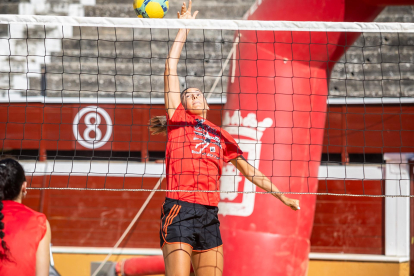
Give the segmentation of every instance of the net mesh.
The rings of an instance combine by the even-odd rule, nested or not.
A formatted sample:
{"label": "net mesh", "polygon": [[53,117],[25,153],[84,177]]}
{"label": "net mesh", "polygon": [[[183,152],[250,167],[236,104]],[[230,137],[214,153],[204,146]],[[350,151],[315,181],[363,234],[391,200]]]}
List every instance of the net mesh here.
{"label": "net mesh", "polygon": [[[146,180],[164,175],[166,137],[151,136],[148,130],[148,122],[151,117],[165,114],[164,101],[164,69],[169,50],[179,27],[192,28],[184,47],[178,67],[181,88],[198,87],[205,92],[211,107],[209,120],[238,135],[242,128],[253,132],[254,140],[236,139],[244,151],[250,151],[247,160],[258,167],[267,162],[283,161],[290,164],[283,175],[267,170],[267,174],[277,186],[279,178],[319,179],[318,191],[307,189],[296,190],[289,185],[282,189],[283,193],[382,197],[387,196],[409,196],[410,160],[414,151],[414,89],[414,43],[414,24],[384,23],[360,24],[352,23],[260,22],[199,20],[187,23],[177,20],[146,21],[137,19],[73,18],[29,16],[0,16],[0,144],[2,157],[15,157],[24,165],[31,189],[70,189],[144,191],[153,190]],[[287,144],[276,139],[272,143],[274,151],[272,160],[260,158],[260,140],[256,137],[281,126],[237,113],[247,111],[257,114],[263,109],[255,104],[245,110],[241,104],[235,112],[226,105],[227,99],[241,92],[228,89],[240,77],[257,79],[268,78],[274,84],[273,93],[284,95],[283,89],[278,89],[281,80],[291,82],[296,92],[301,90],[294,87],[297,80],[311,83],[320,78],[330,79],[326,111],[314,110],[308,111],[309,117],[321,113],[326,117],[323,140],[309,143],[321,148],[319,157],[310,154],[302,163],[320,163],[317,175],[305,171],[300,175],[291,174],[296,160],[295,154],[302,150],[292,139],[290,156],[277,153],[277,146]],[[257,189],[236,187],[241,177],[230,164],[223,169],[222,194],[263,193]],[[259,70],[265,62],[291,64],[292,75],[279,74],[276,68],[272,76]],[[295,63],[308,64],[309,74],[305,76],[295,73]],[[260,48],[276,53],[290,49],[291,56],[276,55],[269,59]],[[243,71],[251,62],[257,66],[257,75],[243,75]],[[328,76],[312,75],[313,67],[327,67]],[[312,56],[316,49],[328,57],[323,60]],[[287,127],[296,136],[295,131],[304,127],[292,125]],[[334,50],[342,49],[343,55],[331,60],[335,55]],[[283,110],[291,118],[297,110]],[[386,185],[393,184],[395,189],[387,192]],[[244,93],[258,94],[258,88]],[[325,95],[312,92],[308,97]],[[250,49],[248,53],[241,55],[242,49]],[[165,184],[157,191],[167,191]],[[274,120],[285,120],[276,114]],[[264,35],[272,39],[263,42]],[[319,127],[308,126],[310,131]]]}

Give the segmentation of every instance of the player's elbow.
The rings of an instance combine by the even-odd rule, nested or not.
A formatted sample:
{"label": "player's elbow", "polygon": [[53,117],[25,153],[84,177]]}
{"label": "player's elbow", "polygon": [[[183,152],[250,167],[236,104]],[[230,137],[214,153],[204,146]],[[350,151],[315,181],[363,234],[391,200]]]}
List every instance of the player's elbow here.
{"label": "player's elbow", "polygon": [[165,70],[169,70],[174,66],[173,62],[171,58],[167,58],[165,64]]}

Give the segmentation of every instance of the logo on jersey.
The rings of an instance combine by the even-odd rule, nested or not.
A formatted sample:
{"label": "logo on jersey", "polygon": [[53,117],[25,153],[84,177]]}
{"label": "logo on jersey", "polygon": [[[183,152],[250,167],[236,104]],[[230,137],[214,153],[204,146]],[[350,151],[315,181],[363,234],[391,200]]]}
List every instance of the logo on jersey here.
{"label": "logo on jersey", "polygon": [[[222,148],[222,146],[220,142],[220,132],[217,130],[213,128],[208,125],[204,124],[205,120],[203,119],[195,119],[197,123],[195,127],[195,135],[193,139],[196,141],[201,141],[195,145],[195,150],[191,150],[193,154],[202,154],[204,150],[212,144]],[[215,147],[210,147],[210,152],[215,152]],[[213,156],[209,155],[207,155],[211,157]]]}
{"label": "logo on jersey", "polygon": [[107,112],[103,109],[96,106],[88,106],[88,107],[81,109],[76,115],[73,122],[73,133],[76,140],[80,144],[85,147],[91,149],[96,149],[101,147],[107,143],[111,136],[112,132],[112,122],[111,118]]}
{"label": "logo on jersey", "polygon": [[[219,205],[220,214],[225,215],[242,216],[246,217],[252,215],[254,208],[256,185],[241,176],[241,173],[230,163],[223,165],[222,176],[220,180],[221,193],[220,195],[221,201]],[[259,164],[261,152],[261,139],[265,130],[273,125],[273,119],[267,118],[260,122],[257,121],[255,113],[248,113],[245,118],[241,116],[240,111],[235,111],[231,117],[228,111],[224,113],[223,122],[224,129],[230,133],[235,139],[241,149],[245,154],[244,156],[250,164],[259,169]],[[236,192],[253,192],[243,194]]]}

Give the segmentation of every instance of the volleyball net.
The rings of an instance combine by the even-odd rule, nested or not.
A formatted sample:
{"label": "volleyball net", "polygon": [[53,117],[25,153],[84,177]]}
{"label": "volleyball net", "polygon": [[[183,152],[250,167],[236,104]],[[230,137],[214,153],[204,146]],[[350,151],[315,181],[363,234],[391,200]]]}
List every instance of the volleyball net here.
{"label": "volleyball net", "polygon": [[[247,160],[270,178],[284,193],[362,196],[410,196],[411,159],[414,155],[414,24],[402,23],[284,22],[209,20],[152,20],[138,19],[0,15],[0,145],[2,157],[14,157],[24,165],[31,189],[58,189],[148,191],[153,189],[151,180],[165,176],[165,158],[166,136],[150,136],[148,125],[150,117],[164,114],[164,68],[166,58],[179,28],[191,29],[178,66],[180,88],[199,87],[210,104],[208,119],[229,132],[239,144]],[[240,175],[232,164],[224,166],[221,181],[222,199],[231,201],[240,193],[262,193]],[[165,183],[156,191],[166,191]],[[203,145],[209,151],[208,138]],[[393,188],[387,193],[386,186]]]}

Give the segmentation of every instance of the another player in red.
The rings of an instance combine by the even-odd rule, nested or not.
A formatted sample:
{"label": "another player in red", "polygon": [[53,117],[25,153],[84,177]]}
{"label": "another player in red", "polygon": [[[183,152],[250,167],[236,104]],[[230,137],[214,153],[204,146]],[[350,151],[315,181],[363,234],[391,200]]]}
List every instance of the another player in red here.
{"label": "another player in red", "polygon": [[49,276],[50,254],[49,248],[51,239],[51,232],[49,224],[44,214],[36,212],[22,204],[22,199],[26,193],[27,184],[25,174],[21,165],[16,161],[12,159],[4,159],[0,161],[0,236],[1,240],[0,255],[0,276],[12,275],[27,276]]}
{"label": "another player in red", "polygon": [[[191,262],[197,276],[211,275],[222,276],[223,268],[223,251],[218,219],[219,183],[223,162],[230,162],[248,179],[256,185],[266,191],[278,192],[277,187],[265,176],[246,161],[243,157],[242,152],[233,138],[226,131],[206,120],[208,107],[202,92],[197,88],[188,88],[180,93],[177,65],[189,30],[180,29],[172,46],[166,61],[164,77],[165,105],[167,112],[166,120],[159,117],[152,118],[151,128],[153,134],[167,132],[168,138],[166,151],[167,189],[173,191],[168,193],[162,209],[160,236],[160,243],[164,257],[166,275],[189,275]],[[280,194],[272,194],[293,210],[299,210],[299,201]],[[197,11],[191,16],[191,0],[187,9],[184,2],[178,15],[179,19],[195,19]]]}

